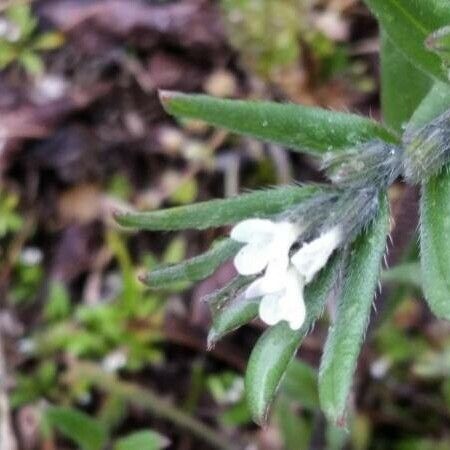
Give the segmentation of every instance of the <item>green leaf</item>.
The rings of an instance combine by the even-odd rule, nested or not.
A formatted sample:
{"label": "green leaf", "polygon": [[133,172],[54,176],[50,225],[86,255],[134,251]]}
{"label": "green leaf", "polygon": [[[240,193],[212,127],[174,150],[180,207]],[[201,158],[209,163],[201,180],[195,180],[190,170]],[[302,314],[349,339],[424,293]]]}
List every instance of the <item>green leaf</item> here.
{"label": "green leaf", "polygon": [[172,194],[169,199],[172,204],[185,205],[194,202],[198,196],[199,187],[196,178],[190,178],[181,184]]}
{"label": "green leaf", "polygon": [[30,5],[26,4],[14,4],[6,10],[6,18],[12,22],[20,28],[20,39],[23,40],[30,36],[36,28],[38,23],[38,19],[34,16]]}
{"label": "green leaf", "polygon": [[450,108],[450,87],[446,84],[438,82],[433,85],[431,90],[418,107],[412,117],[408,125],[408,132],[421,127],[425,125],[432,120],[446,111]]}
{"label": "green leaf", "polygon": [[44,71],[44,64],[42,58],[36,53],[30,50],[23,50],[18,56],[18,60],[23,67],[28,73],[30,75],[36,76],[41,75]]}
{"label": "green leaf", "polygon": [[211,349],[217,341],[227,334],[246,324],[257,317],[260,300],[259,298],[246,299],[243,295],[238,296],[225,303],[218,311],[213,306],[213,323],[208,336],[208,349]]}
{"label": "green leaf", "polygon": [[292,406],[291,402],[285,398],[281,398],[276,402],[275,409],[276,420],[283,442],[283,450],[306,450],[310,448],[310,443],[314,428],[312,418],[297,414],[296,410]]}
{"label": "green leaf", "polygon": [[320,191],[319,187],[282,186],[278,188],[258,191],[227,199],[218,199],[186,206],[181,206],[158,211],[137,213],[115,213],[115,219],[121,225],[127,227],[134,227],[147,230],[183,230],[188,228],[203,229],[234,223],[250,217],[262,217],[280,213],[290,206],[304,201]]}
{"label": "green leaf", "polygon": [[159,288],[180,282],[195,282],[206,278],[213,274],[218,267],[235,255],[243,245],[231,239],[224,239],[217,243],[208,251],[200,255],[184,261],[178,264],[157,268],[141,278],[141,281],[153,288]]}
{"label": "green leaf", "polygon": [[447,73],[450,78],[450,25],[448,25],[442,28],[441,28],[428,37],[426,44],[429,49],[437,54],[441,58],[443,66]]}
{"label": "green leaf", "polygon": [[431,178],[429,182],[423,186],[421,201],[421,265],[425,297],[431,310],[437,317],[450,320],[450,203],[450,175],[446,170],[440,174]]}
{"label": "green leaf", "polygon": [[317,371],[309,365],[299,360],[293,360],[289,365],[284,376],[281,387],[283,394],[290,399],[298,402],[304,408],[313,411],[319,408],[318,384],[317,375]]}
{"label": "green leaf", "polygon": [[5,68],[10,64],[17,59],[18,55],[17,48],[12,44],[5,40],[0,40],[0,70],[4,69]]}
{"label": "green leaf", "polygon": [[295,354],[301,342],[323,310],[329,293],[336,279],[341,259],[338,253],[319,275],[317,279],[306,288],[305,295],[305,300],[307,311],[307,317],[302,327],[298,330],[292,330],[286,322],[281,322],[267,329],[257,342],[251,354],[246,371],[245,386],[247,401],[254,421],[259,424],[265,423],[269,408],[274,398],[282,377]]}
{"label": "green leaf", "polygon": [[51,407],[46,412],[46,418],[48,423],[57,429],[62,434],[74,442],[84,450],[102,450],[107,440],[107,433],[105,427],[97,420],[92,418],[86,414],[74,409],[62,407]]}
{"label": "green leaf", "polygon": [[378,123],[357,115],[335,112],[323,109],[291,104],[282,104],[266,102],[227,100],[201,95],[188,95],[180,93],[162,91],[160,95],[161,102],[168,113],[182,117],[202,120],[210,124],[228,129],[239,134],[243,134],[280,144],[294,150],[316,154],[343,149],[377,138],[391,142],[397,142],[396,137]]}
{"label": "green leaf", "polygon": [[411,64],[395,46],[389,38],[386,33],[381,31],[381,101],[384,120],[388,126],[401,133],[403,127],[408,121],[433,84],[431,78]]}
{"label": "green leaf", "polygon": [[52,50],[56,49],[60,47],[64,44],[65,40],[64,35],[58,32],[47,32],[37,36],[33,41],[32,44],[33,49],[38,50]]}
{"label": "green leaf", "polygon": [[388,270],[383,271],[381,277],[381,281],[384,283],[392,283],[410,286],[420,289],[422,288],[421,271],[419,263],[413,262],[407,262],[399,265]]}
{"label": "green leaf", "polygon": [[389,210],[385,196],[377,217],[370,227],[368,231],[359,236],[352,246],[349,264],[347,269],[338,307],[336,319],[330,329],[322,358],[319,376],[319,395],[322,408],[328,418],[335,423],[343,424],[346,403],[361,346],[369,319],[371,307],[380,272],[381,260],[385,251],[386,239],[389,229]]}
{"label": "green leaf", "polygon": [[[450,10],[448,0],[364,0],[372,11],[387,34],[394,44],[413,65],[437,79],[443,81],[448,81],[439,57],[425,48],[425,41],[432,32],[450,23]],[[398,76],[402,78],[406,75],[402,73]]]}
{"label": "green leaf", "polygon": [[170,444],[167,438],[152,430],[147,431],[140,431],[132,433],[127,436],[117,440],[114,445],[114,450],[159,450],[165,448]]}
{"label": "green leaf", "polygon": [[[445,170],[440,174],[431,178],[422,188],[420,225],[421,257],[421,267],[425,297],[432,311],[439,317],[450,319],[450,242],[447,238],[450,227],[448,220],[450,213],[450,174]],[[450,87],[442,83],[436,83],[428,95],[421,104],[412,118],[409,126],[411,130],[422,126],[450,108]]]}
{"label": "green leaf", "polygon": [[56,280],[52,280],[49,285],[49,289],[48,296],[43,313],[44,317],[47,321],[52,322],[60,321],[65,318],[69,315],[71,310],[71,306],[70,295],[64,283],[60,281]]}

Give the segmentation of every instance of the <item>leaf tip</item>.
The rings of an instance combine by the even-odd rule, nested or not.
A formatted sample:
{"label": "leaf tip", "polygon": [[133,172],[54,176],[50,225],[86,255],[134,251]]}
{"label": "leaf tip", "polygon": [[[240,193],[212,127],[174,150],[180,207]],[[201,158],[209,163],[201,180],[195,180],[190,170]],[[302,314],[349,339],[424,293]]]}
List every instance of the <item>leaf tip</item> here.
{"label": "leaf tip", "polygon": [[142,272],[137,275],[137,279],[142,283],[146,285],[149,285],[150,283],[150,274],[145,272]]}
{"label": "leaf tip", "polygon": [[207,339],[207,351],[211,351],[213,349],[220,338],[220,334],[216,332],[217,331],[213,328],[212,327],[208,334]]}
{"label": "leaf tip", "polygon": [[158,96],[161,104],[166,111],[170,111],[170,101],[179,96],[182,95],[181,93],[176,91],[162,90],[160,89],[158,92]]}
{"label": "leaf tip", "polygon": [[136,212],[131,209],[127,209],[123,208],[125,209],[113,209],[111,213],[113,220],[119,225],[126,228],[135,227],[135,225],[132,220],[130,223],[130,218],[132,219],[133,217]]}
{"label": "leaf tip", "polygon": [[329,423],[333,424],[337,427],[342,429],[346,429],[347,425],[347,417],[345,409],[343,410],[334,405],[322,405],[322,409],[324,412],[325,416]]}
{"label": "leaf tip", "polygon": [[120,224],[118,225],[123,225],[122,221],[124,216],[126,215],[126,212],[118,209],[113,209],[111,212],[112,217],[116,223]]}
{"label": "leaf tip", "polygon": [[270,405],[263,410],[264,411],[254,412],[252,415],[252,419],[256,425],[257,425],[262,428],[267,428],[270,409]]}

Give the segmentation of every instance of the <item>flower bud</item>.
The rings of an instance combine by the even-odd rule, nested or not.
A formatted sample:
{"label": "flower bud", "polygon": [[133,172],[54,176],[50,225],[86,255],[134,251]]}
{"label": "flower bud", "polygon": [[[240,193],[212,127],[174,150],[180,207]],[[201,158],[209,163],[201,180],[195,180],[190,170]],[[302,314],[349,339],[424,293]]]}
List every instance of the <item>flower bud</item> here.
{"label": "flower bud", "polygon": [[438,173],[450,161],[450,109],[420,129],[407,132],[404,136],[404,174],[407,180],[417,183],[421,182]]}
{"label": "flower bud", "polygon": [[374,186],[378,188],[383,188],[389,186],[399,175],[401,171],[401,160],[402,152],[400,148],[382,141],[374,140],[361,145],[339,154],[330,154],[325,156],[323,166],[328,177],[334,184],[340,187],[351,188],[360,188],[368,186]]}

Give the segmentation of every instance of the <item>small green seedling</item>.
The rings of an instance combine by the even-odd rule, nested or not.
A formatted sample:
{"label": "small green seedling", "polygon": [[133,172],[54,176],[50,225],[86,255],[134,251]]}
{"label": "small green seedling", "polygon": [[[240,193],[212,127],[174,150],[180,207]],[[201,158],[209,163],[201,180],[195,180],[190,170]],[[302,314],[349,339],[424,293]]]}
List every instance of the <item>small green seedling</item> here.
{"label": "small green seedling", "polygon": [[19,64],[25,71],[31,75],[39,75],[43,73],[44,69],[41,53],[59,48],[64,44],[64,37],[61,33],[54,31],[39,33],[37,29],[38,22],[29,5],[24,3],[11,5],[6,11],[4,16],[0,16],[0,70],[4,69],[14,63]]}

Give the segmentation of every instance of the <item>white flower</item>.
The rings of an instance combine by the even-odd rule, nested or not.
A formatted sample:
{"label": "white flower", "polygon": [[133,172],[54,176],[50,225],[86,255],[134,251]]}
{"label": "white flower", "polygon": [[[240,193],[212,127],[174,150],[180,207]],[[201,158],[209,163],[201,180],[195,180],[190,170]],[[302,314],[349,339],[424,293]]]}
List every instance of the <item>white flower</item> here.
{"label": "white flower", "polygon": [[[342,234],[339,227],[335,227],[312,241],[303,245],[293,256],[288,264],[271,269],[271,273],[267,275],[267,270],[265,275],[254,281],[247,289],[245,294],[247,298],[263,297],[259,306],[259,315],[262,320],[269,325],[273,325],[283,320],[287,321],[292,330],[300,329],[305,319],[306,311],[304,300],[304,288],[325,265],[333,252],[340,244],[342,240]],[[275,266],[277,259],[273,255],[270,265]],[[273,275],[277,271],[277,278]]]}
{"label": "white flower", "polygon": [[265,219],[248,219],[239,223],[231,230],[231,239],[247,244],[238,252],[234,259],[234,264],[240,275],[252,275],[257,274],[266,269],[265,277],[271,281],[270,278],[276,279],[279,274],[286,272],[289,262],[289,251],[292,245],[295,241],[300,233],[299,227],[289,222],[275,222]]}
{"label": "white flower", "polygon": [[322,234],[317,238],[310,242],[305,244],[292,256],[291,261],[296,268],[300,275],[304,277],[306,284],[310,282],[319,271],[324,267],[332,253],[340,244],[342,240],[342,233],[340,227],[337,226]]}
{"label": "white flower", "polygon": [[[265,293],[259,305],[259,316],[262,321],[269,325],[274,325],[283,320],[287,321],[291,329],[295,330],[300,328],[305,319],[306,311],[303,294],[305,284],[302,276],[300,276],[294,266],[290,265],[284,275],[283,282],[284,286],[280,289],[271,293]],[[247,296],[252,295],[250,288],[246,292]],[[253,287],[253,293],[257,293],[254,285]]]}

